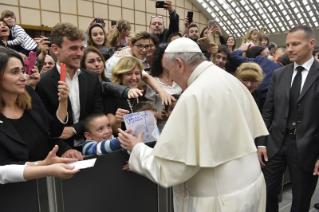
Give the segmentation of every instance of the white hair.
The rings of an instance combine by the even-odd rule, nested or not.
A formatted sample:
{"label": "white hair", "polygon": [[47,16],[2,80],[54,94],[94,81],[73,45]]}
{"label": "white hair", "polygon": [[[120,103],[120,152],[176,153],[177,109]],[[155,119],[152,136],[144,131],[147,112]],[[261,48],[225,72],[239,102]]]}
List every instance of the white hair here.
{"label": "white hair", "polygon": [[186,52],[182,53],[167,53],[166,52],[165,57],[169,62],[174,63],[175,59],[175,58],[179,58],[183,61],[189,66],[193,66],[199,63],[200,62],[205,61],[207,60],[203,53],[199,52],[191,53],[193,52]]}

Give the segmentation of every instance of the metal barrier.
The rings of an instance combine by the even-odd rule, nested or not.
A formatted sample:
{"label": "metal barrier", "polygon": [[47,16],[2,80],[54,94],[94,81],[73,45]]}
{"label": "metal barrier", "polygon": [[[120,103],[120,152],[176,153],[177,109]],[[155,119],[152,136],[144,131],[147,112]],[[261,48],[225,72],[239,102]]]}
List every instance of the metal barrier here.
{"label": "metal barrier", "polygon": [[172,212],[172,194],[171,189],[165,189],[160,187],[146,178],[132,172],[122,171],[123,166],[130,156],[123,152],[117,152],[103,156],[99,156],[93,168],[86,169],[82,170],[72,178],[67,180],[60,180],[53,177],[49,177],[37,180],[33,180],[28,182],[0,185],[0,211],[22,211],[43,212],[47,211],[52,212],[71,212],[92,211],[96,212],[103,211],[114,211],[118,212],[137,211],[160,212]]}

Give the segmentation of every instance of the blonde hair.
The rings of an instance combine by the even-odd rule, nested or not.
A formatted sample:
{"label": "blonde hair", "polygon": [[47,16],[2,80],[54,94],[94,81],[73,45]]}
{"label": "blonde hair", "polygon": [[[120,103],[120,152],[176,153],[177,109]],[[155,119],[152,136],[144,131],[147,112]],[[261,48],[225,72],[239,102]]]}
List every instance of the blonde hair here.
{"label": "blonde hair", "polygon": [[149,39],[150,41],[151,37],[150,33],[149,33],[145,31],[137,31],[139,32],[135,32],[130,38],[130,42],[131,44],[135,44],[138,41],[142,39]]}
{"label": "blonde hair", "polygon": [[236,76],[240,81],[242,78],[253,79],[254,79],[258,81],[258,85],[261,84],[264,78],[264,75],[262,69],[257,63],[250,62],[248,63],[244,63],[239,66],[236,71]]}
{"label": "blonde hair", "polygon": [[255,46],[259,45],[259,40],[255,41],[251,40],[250,38],[251,34],[255,31],[259,31],[255,28],[249,28],[246,33],[244,37],[243,38],[243,43],[247,43],[246,42],[250,43],[251,42],[255,44],[253,45],[257,45]]}
{"label": "blonde hair", "polygon": [[134,57],[125,57],[121,59],[120,59],[116,65],[114,67],[112,71],[112,75],[113,79],[112,78],[112,83],[118,84],[122,84],[122,74],[124,74],[128,72],[133,70],[136,66],[139,68],[140,74],[141,75],[144,68],[144,67],[140,60]]}
{"label": "blonde hair", "polygon": [[117,23],[117,27],[114,28],[114,32],[109,38],[110,42],[109,42],[111,47],[116,47],[120,36],[121,31],[123,30],[127,30],[128,28],[131,24],[131,23],[125,20],[119,20]]}

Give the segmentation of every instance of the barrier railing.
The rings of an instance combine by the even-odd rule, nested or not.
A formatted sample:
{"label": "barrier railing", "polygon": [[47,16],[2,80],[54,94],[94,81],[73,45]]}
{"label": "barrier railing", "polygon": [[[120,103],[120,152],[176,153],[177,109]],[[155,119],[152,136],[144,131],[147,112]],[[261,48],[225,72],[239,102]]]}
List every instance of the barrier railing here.
{"label": "barrier railing", "polygon": [[86,169],[82,170],[72,178],[67,180],[62,180],[51,177],[19,183],[0,185],[0,211],[25,211],[42,212],[46,211],[53,212],[68,212],[95,211],[93,212],[106,211],[124,212],[131,211],[172,212],[171,190],[162,188],[144,177],[131,172],[124,171],[121,169],[130,156],[123,152],[117,152],[107,155],[99,156],[93,168]]}

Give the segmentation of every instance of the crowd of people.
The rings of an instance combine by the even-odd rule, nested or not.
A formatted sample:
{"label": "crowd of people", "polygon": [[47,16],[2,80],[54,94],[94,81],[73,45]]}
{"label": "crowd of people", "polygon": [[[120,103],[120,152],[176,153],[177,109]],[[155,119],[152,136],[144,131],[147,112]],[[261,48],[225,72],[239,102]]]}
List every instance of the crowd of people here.
{"label": "crowd of people", "polygon": [[[170,1],[166,1],[164,9],[168,11],[170,23],[165,24],[162,15],[152,15],[148,31],[131,32],[131,22],[121,19],[106,32],[104,23],[100,23],[99,18],[94,18],[84,32],[70,23],[58,23],[53,27],[49,37],[31,38],[16,22],[16,15],[11,11],[2,11],[0,21],[0,136],[0,183],[22,181],[50,175],[68,179],[78,172],[64,163],[83,160],[83,156],[108,154],[118,150],[133,154],[133,162],[124,166],[122,170],[133,170],[166,187],[186,182],[196,173],[207,174],[201,167],[208,167],[208,173],[218,165],[237,159],[258,161],[263,171],[263,176],[259,169],[251,174],[257,177],[233,186],[240,189],[253,183],[263,191],[264,174],[268,194],[250,190],[261,199],[268,197],[266,201],[255,201],[246,211],[278,211],[278,197],[282,175],[288,165],[294,197],[291,211],[307,211],[318,179],[319,167],[319,148],[318,144],[319,126],[317,113],[319,86],[319,48],[315,48],[315,38],[312,29],[306,26],[297,26],[289,31],[285,47],[279,47],[261,30],[249,28],[240,45],[236,49],[236,38],[230,35],[225,38],[217,24],[209,25],[201,30],[185,16],[184,26],[179,26],[179,17]],[[141,147],[138,139],[127,134],[123,116],[138,111],[148,111],[154,114],[162,142],[149,144]],[[226,143],[237,139],[242,145],[228,144],[239,149],[226,154],[227,146],[217,144],[224,141],[211,133],[225,133],[223,123],[237,124],[245,121],[248,127],[243,131],[230,127]],[[154,161],[140,161],[136,158],[139,153],[148,157],[148,149],[155,146]],[[29,73],[25,73],[25,68],[29,61],[30,52],[37,52],[36,64]],[[174,191],[176,211],[183,211],[182,196]],[[185,143],[185,152],[172,156],[174,148]],[[194,206],[206,210],[202,199],[193,197]],[[163,174],[157,174],[155,163],[175,168],[163,168]],[[60,77],[62,69],[61,63],[66,65],[66,76],[65,83]],[[164,172],[173,178],[161,181]],[[255,167],[255,163],[248,164],[244,162],[244,168]],[[205,73],[203,66],[216,74]],[[204,141],[196,141],[204,139],[213,142],[211,146]],[[142,167],[136,163],[154,163]],[[227,194],[227,189],[215,195]],[[209,126],[218,130],[209,132]],[[138,145],[138,154],[132,150]],[[199,152],[203,158],[197,162]],[[192,148],[200,148],[194,154]],[[195,139],[198,146],[191,144]],[[234,209],[235,205],[224,210]],[[260,125],[261,115],[264,121]],[[188,167],[181,167],[181,162]],[[191,136],[195,133],[202,136]],[[200,187],[207,186],[204,182]],[[214,151],[215,146],[219,152]]]}

